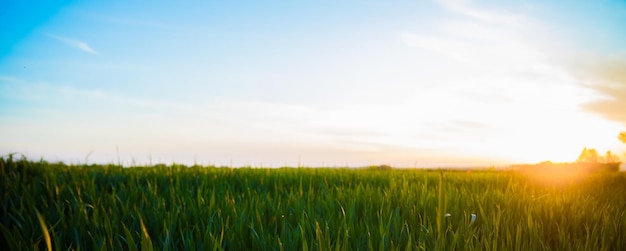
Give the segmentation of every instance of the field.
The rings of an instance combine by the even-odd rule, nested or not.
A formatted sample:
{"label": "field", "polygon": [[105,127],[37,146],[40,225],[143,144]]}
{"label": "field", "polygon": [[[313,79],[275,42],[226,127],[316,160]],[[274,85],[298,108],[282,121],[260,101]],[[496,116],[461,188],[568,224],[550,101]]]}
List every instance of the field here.
{"label": "field", "polygon": [[375,169],[284,168],[274,169],[165,166],[123,168],[116,165],[71,165],[0,157],[1,216],[0,221],[0,250],[327,250],[626,250],[626,174],[611,173],[568,176],[560,180],[510,171],[379,170]]}

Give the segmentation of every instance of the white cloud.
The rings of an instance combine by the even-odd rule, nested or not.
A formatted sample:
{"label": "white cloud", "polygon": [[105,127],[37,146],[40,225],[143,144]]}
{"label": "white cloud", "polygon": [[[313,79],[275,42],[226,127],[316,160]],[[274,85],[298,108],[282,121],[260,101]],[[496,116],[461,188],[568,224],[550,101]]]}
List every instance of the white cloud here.
{"label": "white cloud", "polygon": [[98,52],[92,48],[85,42],[81,41],[77,39],[61,36],[53,34],[47,34],[48,36],[66,44],[70,46],[85,52],[92,54],[98,54]]}
{"label": "white cloud", "polygon": [[501,11],[492,11],[478,8],[471,6],[468,0],[434,0],[437,2],[448,10],[461,14],[464,16],[468,17],[485,22],[491,23],[495,23],[511,25],[521,25],[525,22],[525,18],[522,16],[514,13],[510,13]]}
{"label": "white cloud", "polygon": [[[617,130],[614,123],[595,119],[581,110],[580,105],[594,98],[596,94],[585,87],[585,82],[560,61],[562,47],[552,51],[549,46],[560,41],[557,36],[549,33],[541,21],[523,13],[512,13],[501,10],[477,8],[468,1],[438,0],[439,4],[455,15],[440,19],[425,30],[402,32],[399,38],[408,46],[435,53],[430,55],[429,61],[446,60],[452,63],[444,64],[439,75],[427,80],[436,84],[438,91],[429,93],[426,97],[427,102],[411,104],[420,112],[411,112],[414,116],[425,110],[433,110],[433,114],[424,113],[423,118],[428,118],[433,125],[431,134],[439,137],[433,142],[445,146],[448,150],[456,147],[476,156],[505,156],[514,161],[540,161],[544,158],[562,161],[572,160],[586,143],[595,147],[611,145],[612,137],[607,137],[603,132]],[[470,121],[485,125],[488,130],[481,131],[477,129],[456,128],[453,121]],[[426,106],[430,109],[419,109]],[[463,134],[463,129],[469,133]]]}
{"label": "white cloud", "polygon": [[145,28],[153,28],[162,29],[173,28],[169,24],[161,22],[150,20],[137,19],[137,18],[122,17],[113,15],[103,14],[99,12],[93,12],[81,10],[82,11],[75,11],[79,14],[91,19],[101,22],[118,25],[125,26],[133,26]]}
{"label": "white cloud", "polygon": [[527,27],[509,27],[470,21],[463,21],[448,20],[435,24],[436,31],[428,33],[412,32],[404,32],[400,34],[400,38],[406,45],[437,53],[455,61],[474,68],[485,68],[489,70],[508,68],[522,68],[531,66],[549,59],[543,49],[541,41],[531,40],[532,35],[531,29]]}
{"label": "white cloud", "polygon": [[438,36],[417,34],[409,32],[405,32],[401,34],[403,42],[408,45],[442,54],[456,61],[466,64],[470,63],[467,53],[468,49],[466,45],[453,40]]}

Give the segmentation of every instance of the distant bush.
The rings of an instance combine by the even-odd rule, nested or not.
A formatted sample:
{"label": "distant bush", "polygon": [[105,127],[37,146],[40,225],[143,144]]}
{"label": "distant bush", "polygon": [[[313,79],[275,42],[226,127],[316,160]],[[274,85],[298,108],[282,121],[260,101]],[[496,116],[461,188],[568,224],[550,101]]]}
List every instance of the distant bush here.
{"label": "distant bush", "polygon": [[391,170],[393,169],[390,165],[384,164],[380,165],[373,165],[368,167],[367,169],[371,170],[375,170],[382,171]]}

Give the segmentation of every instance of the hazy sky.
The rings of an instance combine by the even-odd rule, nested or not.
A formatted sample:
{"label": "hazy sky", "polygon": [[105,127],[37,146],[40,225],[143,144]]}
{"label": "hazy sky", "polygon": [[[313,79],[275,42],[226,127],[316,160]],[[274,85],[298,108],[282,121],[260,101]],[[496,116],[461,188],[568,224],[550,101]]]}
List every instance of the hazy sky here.
{"label": "hazy sky", "polygon": [[626,149],[616,138],[619,131],[626,129],[626,2],[621,0],[605,1],[467,1],[445,0],[423,1],[183,1],[63,1],[34,3],[9,0],[0,9],[0,154],[15,152],[34,158],[80,163],[105,162],[143,163],[172,162],[230,165],[274,166],[303,164],[312,166],[361,165],[387,163],[397,166],[501,165],[510,163],[575,160],[584,146],[623,153]]}

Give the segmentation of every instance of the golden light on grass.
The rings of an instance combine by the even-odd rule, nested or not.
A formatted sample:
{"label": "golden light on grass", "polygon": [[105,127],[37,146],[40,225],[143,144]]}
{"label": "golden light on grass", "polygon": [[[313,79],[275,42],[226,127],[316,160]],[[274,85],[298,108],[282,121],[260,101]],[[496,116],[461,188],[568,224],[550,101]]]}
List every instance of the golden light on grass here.
{"label": "golden light on grass", "polygon": [[546,162],[541,164],[518,166],[519,170],[525,175],[538,183],[548,185],[566,185],[580,180],[591,173],[590,172],[586,165],[567,163],[556,163]]}
{"label": "golden light on grass", "polygon": [[579,157],[579,161],[571,163],[572,162],[554,163],[548,161],[532,165],[515,165],[513,166],[517,171],[540,184],[549,185],[566,185],[576,183],[587,177],[605,173],[614,173],[619,171],[621,162],[609,161],[599,160],[601,161],[581,161]]}

